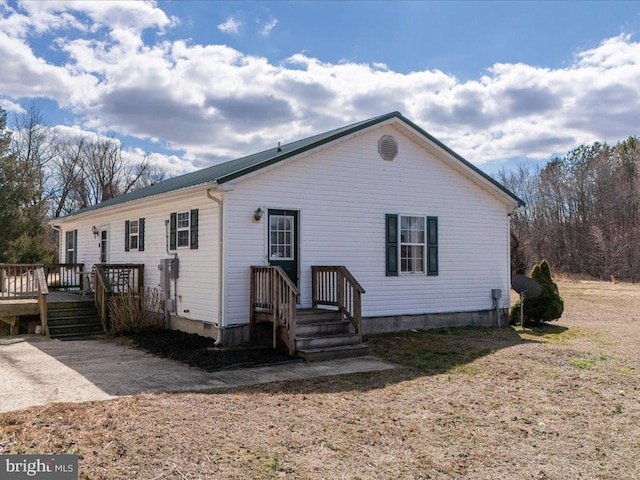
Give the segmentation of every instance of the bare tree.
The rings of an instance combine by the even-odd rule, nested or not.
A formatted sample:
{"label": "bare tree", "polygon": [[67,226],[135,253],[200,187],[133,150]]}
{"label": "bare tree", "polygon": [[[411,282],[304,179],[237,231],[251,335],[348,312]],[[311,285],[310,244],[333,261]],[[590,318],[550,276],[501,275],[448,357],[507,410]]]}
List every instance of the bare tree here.
{"label": "bare tree", "polygon": [[140,161],[132,160],[123,154],[119,141],[108,137],[79,137],[60,145],[55,171],[58,188],[53,216],[65,215],[108,200],[164,179],[165,173],[163,169],[150,163],[148,154]]}

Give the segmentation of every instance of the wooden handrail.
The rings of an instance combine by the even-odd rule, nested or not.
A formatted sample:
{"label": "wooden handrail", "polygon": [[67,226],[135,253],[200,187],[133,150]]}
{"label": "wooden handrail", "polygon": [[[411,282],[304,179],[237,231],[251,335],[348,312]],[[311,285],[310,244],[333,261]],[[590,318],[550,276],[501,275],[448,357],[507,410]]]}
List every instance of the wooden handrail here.
{"label": "wooden handrail", "polygon": [[312,266],[312,303],[314,308],[319,305],[334,306],[351,322],[355,329],[355,332],[362,336],[361,297],[365,290],[345,266]]}
{"label": "wooden handrail", "polygon": [[109,323],[109,298],[113,295],[126,292],[130,290],[140,291],[144,286],[144,264],[96,264],[94,274],[94,300],[100,316],[104,331],[107,332]]}
{"label": "wooden handrail", "polygon": [[296,351],[296,304],[299,293],[298,289],[280,266],[252,266],[250,277],[250,324],[253,332],[258,315],[261,314],[273,324],[272,335],[273,348],[277,347],[279,327],[283,328],[284,332],[283,339],[287,345],[290,355]]}
{"label": "wooden handrail", "polygon": [[108,300],[111,293],[111,286],[105,271],[101,265],[96,265],[94,272],[94,301],[102,323],[104,332],[107,332],[108,312]]}
{"label": "wooden handrail", "polygon": [[40,318],[42,329],[42,333],[47,336],[49,336],[48,323],[47,301],[48,291],[48,287],[44,267],[41,265],[35,267],[35,273],[38,285],[38,302]]}
{"label": "wooden handrail", "polygon": [[77,290],[82,291],[85,289],[83,276],[84,264],[78,263],[64,263],[60,264],[44,264],[44,271],[47,284],[50,290]]}
{"label": "wooden handrail", "polygon": [[10,299],[11,298],[38,298],[38,282],[35,273],[36,268],[39,264],[14,264],[4,263],[0,265],[0,298]]}

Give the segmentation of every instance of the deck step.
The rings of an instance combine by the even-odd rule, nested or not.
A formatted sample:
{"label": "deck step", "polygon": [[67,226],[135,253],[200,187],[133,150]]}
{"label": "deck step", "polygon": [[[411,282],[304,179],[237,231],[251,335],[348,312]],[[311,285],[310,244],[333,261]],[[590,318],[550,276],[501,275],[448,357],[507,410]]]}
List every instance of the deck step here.
{"label": "deck step", "polygon": [[76,301],[72,302],[65,302],[50,304],[47,312],[49,336],[55,339],[76,339],[103,334],[104,332],[103,326],[93,302],[87,301]]}
{"label": "deck step", "polygon": [[313,348],[301,350],[298,350],[298,355],[307,362],[327,360],[342,358],[348,358],[369,355],[369,350],[367,346],[361,343],[355,345],[348,345],[335,347],[319,348]]}
{"label": "deck step", "polygon": [[308,323],[296,323],[296,333],[298,337],[308,337],[326,335],[347,334],[351,333],[351,323],[347,321],[339,320],[335,321],[320,322]]}
{"label": "deck step", "polygon": [[297,309],[296,316],[296,340],[297,354],[307,362],[367,355],[369,351],[367,346],[362,343],[360,335],[354,333],[354,328],[348,320],[344,320],[341,312],[334,310],[314,308]]}
{"label": "deck step", "polygon": [[296,311],[296,317],[297,325],[308,323],[312,323],[333,322],[342,320],[342,315],[340,312],[333,310],[329,310],[314,308],[301,308]]}
{"label": "deck step", "polygon": [[296,336],[296,343],[298,350],[314,349],[319,348],[327,348],[343,346],[352,346],[361,343],[360,336],[357,334],[338,334],[334,335],[320,335],[309,337],[304,337]]}

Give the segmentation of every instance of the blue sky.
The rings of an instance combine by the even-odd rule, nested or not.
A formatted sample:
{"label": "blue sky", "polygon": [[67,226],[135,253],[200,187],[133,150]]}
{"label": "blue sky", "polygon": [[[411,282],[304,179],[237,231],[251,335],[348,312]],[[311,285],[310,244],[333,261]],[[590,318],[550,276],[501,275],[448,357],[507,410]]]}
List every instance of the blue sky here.
{"label": "blue sky", "polygon": [[0,1],[0,58],[4,59],[0,82],[0,107],[17,114],[33,102],[42,109],[55,133],[65,136],[104,134],[116,136],[132,158],[151,152],[155,160],[175,174],[257,151],[397,109],[469,160],[489,172],[519,162],[541,162],[584,143],[599,141],[613,143],[640,132],[640,2],[218,2],[198,1],[146,2]]}

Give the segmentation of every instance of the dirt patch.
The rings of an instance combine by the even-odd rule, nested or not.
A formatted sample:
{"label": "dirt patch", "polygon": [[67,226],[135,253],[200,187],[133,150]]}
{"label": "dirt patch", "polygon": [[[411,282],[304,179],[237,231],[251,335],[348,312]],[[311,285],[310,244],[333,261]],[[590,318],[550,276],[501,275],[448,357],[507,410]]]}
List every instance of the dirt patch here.
{"label": "dirt patch", "polygon": [[[79,455],[81,479],[147,478],[168,479],[228,478],[233,479],[317,478],[336,479],[500,479],[633,479],[640,475],[640,385],[638,347],[640,340],[640,286],[602,284],[604,294],[598,295],[599,285],[563,282],[558,285],[565,300],[565,316],[545,329],[460,329],[369,337],[371,350],[406,366],[389,371],[277,383],[205,393],[144,394],[104,402],[53,405],[0,415],[0,453],[66,453]],[[621,301],[611,302],[612,293],[621,294]]]}
{"label": "dirt patch", "polygon": [[210,372],[223,369],[249,367],[298,361],[300,360],[271,348],[246,346],[238,347],[217,347],[213,338],[205,337],[195,334],[190,334],[175,330],[155,329],[151,330],[145,330],[125,336],[134,346],[161,357],[173,359]]}

